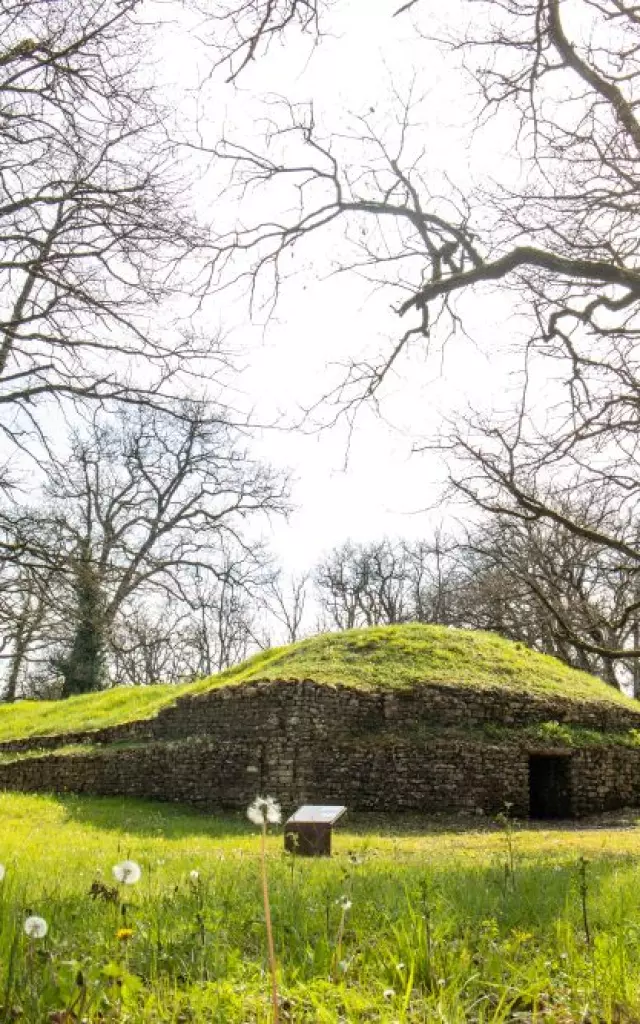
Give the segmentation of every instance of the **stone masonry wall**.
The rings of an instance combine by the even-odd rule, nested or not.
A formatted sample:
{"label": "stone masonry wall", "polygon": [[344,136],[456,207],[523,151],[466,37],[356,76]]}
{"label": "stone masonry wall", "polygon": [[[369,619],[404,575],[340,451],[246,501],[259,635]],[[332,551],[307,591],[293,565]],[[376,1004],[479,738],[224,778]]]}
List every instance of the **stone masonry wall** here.
{"label": "stone masonry wall", "polygon": [[161,710],[154,718],[88,732],[38,737],[0,743],[0,751],[18,751],[36,748],[51,749],[72,743],[87,742],[99,744],[159,739],[169,740],[202,735],[224,738],[254,736],[276,738],[289,731],[309,739],[387,730],[400,732],[419,723],[467,728],[487,723],[514,726],[550,721],[566,722],[603,731],[617,731],[640,727],[640,708],[586,701],[574,701],[559,697],[544,698],[498,688],[479,688],[424,684],[405,690],[373,692],[306,681],[277,680],[227,686],[180,697],[175,704]]}
{"label": "stone masonry wall", "polygon": [[[515,815],[528,814],[529,754],[546,753],[570,757],[571,804],[576,815],[640,803],[640,751],[619,746],[591,746],[576,750],[543,748],[537,741],[517,738],[517,726],[548,720],[564,721],[609,731],[640,727],[640,713],[624,707],[535,699],[494,690],[425,686],[406,692],[369,693],[346,688],[282,681],[228,687],[182,698],[151,720],[89,734],[65,735],[62,742],[91,741],[94,749],[76,756],[50,754],[0,765],[0,786],[6,789],[137,796],[182,802],[205,808],[244,808],[258,793],[273,793],[287,809],[300,802],[340,802],[355,810],[470,811],[498,812],[509,802]],[[489,722],[509,727],[504,742],[490,742],[465,731]],[[134,744],[120,748],[113,743],[125,740]],[[41,740],[30,739],[29,746],[40,746]]]}
{"label": "stone masonry wall", "polygon": [[613,810],[623,807],[640,806],[640,750],[611,746],[578,750],[572,755],[570,772],[572,796],[572,807],[574,815],[578,817],[597,812]]}
{"label": "stone masonry wall", "polygon": [[81,756],[52,755],[0,765],[0,787],[12,790],[70,792],[103,795],[122,795],[162,799],[187,803],[206,809],[219,807],[244,808],[259,793],[272,793],[288,808],[302,802],[340,802],[355,810],[415,810],[427,813],[442,810],[499,811],[507,800],[526,815],[527,759],[513,749],[458,741],[434,741],[424,750],[405,740],[379,748],[363,742],[292,747],[281,741],[270,745],[237,741],[222,743],[203,740],[146,744],[125,750],[110,749]]}

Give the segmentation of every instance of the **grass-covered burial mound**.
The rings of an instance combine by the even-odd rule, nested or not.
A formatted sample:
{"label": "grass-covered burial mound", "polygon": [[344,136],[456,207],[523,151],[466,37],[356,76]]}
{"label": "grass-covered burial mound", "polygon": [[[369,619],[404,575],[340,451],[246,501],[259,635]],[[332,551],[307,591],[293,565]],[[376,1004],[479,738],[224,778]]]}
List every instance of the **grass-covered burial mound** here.
{"label": "grass-covered burial mound", "polygon": [[287,806],[303,801],[336,801],[359,809],[492,812],[509,803],[517,813],[556,818],[640,803],[640,706],[596,678],[492,634],[416,624],[326,634],[262,653],[217,676],[186,685],[114,689],[61,702],[24,702],[0,708],[0,785],[17,789],[43,789],[158,797],[206,806],[244,806],[256,792],[274,792]]}

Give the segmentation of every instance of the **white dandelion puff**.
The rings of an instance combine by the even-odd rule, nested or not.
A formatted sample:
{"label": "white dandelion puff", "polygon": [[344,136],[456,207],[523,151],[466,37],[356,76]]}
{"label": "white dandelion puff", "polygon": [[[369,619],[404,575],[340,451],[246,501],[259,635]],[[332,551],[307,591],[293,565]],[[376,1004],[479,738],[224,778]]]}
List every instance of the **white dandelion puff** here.
{"label": "white dandelion puff", "polygon": [[386,988],[383,992],[383,998],[386,1000],[392,1000],[395,995],[395,990],[392,988]]}
{"label": "white dandelion puff", "polygon": [[195,883],[199,881],[200,877],[200,873],[197,869],[192,869],[189,873],[189,877],[191,881]]}
{"label": "white dandelion puff", "polygon": [[281,808],[277,801],[272,797],[257,797],[249,807],[247,811],[247,816],[252,823],[261,827],[266,824],[279,824],[281,821]]}
{"label": "white dandelion puff", "polygon": [[6,873],[6,869],[4,865],[0,863],[0,880],[1,882],[4,878]]}
{"label": "white dandelion puff", "polygon": [[46,936],[48,929],[48,925],[44,918],[36,915],[33,915],[26,918],[24,925],[25,934],[31,939],[40,939]]}
{"label": "white dandelion puff", "polygon": [[336,902],[346,914],[352,907],[352,901],[346,896],[344,895],[339,898]]}
{"label": "white dandelion puff", "polygon": [[130,860],[126,860],[113,866],[113,874],[117,881],[124,884],[135,884],[141,879],[141,867],[134,861]]}

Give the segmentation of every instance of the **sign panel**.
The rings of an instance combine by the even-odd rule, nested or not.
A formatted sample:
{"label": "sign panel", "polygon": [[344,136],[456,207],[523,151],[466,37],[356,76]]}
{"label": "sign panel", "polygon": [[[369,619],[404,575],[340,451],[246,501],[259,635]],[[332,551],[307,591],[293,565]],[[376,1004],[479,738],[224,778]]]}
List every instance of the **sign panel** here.
{"label": "sign panel", "polygon": [[286,824],[318,824],[333,825],[346,811],[347,807],[338,805],[303,805],[289,818]]}

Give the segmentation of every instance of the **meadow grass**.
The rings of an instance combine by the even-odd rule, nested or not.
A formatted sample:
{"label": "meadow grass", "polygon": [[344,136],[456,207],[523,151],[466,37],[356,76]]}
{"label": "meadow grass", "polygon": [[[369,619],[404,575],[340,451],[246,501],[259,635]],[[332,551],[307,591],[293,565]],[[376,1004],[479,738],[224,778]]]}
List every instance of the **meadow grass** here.
{"label": "meadow grass", "polygon": [[413,623],[404,625],[375,627],[314,636],[289,646],[264,652],[216,677],[193,684],[194,693],[218,683],[236,683],[262,679],[309,679],[322,683],[350,685],[361,689],[404,689],[424,682],[479,688],[496,687],[547,696],[558,695],[571,699],[621,703],[637,710],[637,704],[596,677],[569,667],[555,658],[535,652],[523,644],[510,641],[492,633]]}
{"label": "meadow grass", "polygon": [[189,691],[192,686],[163,684],[154,686],[116,687],[96,693],[74,696],[65,700],[45,701],[26,700],[0,706],[0,742],[36,736],[91,731],[132,721],[150,718],[163,708],[171,704],[182,694]]}
{"label": "meadow grass", "polygon": [[[283,1022],[477,1022],[542,1021],[630,1024],[640,1019],[640,828],[533,829],[487,823],[466,829],[448,821],[353,816],[336,835],[332,860],[310,860],[283,855],[281,834],[268,837],[270,891]],[[46,1021],[209,1022],[249,1024],[271,1020],[257,830],[241,815],[208,816],[165,805],[130,800],[0,795],[0,859],[8,869],[0,888],[0,1020]],[[136,886],[117,886],[111,866],[127,857],[142,865],[142,879]],[[50,925],[46,939],[29,941],[22,928],[27,913],[42,915]],[[340,936],[343,896],[351,902]],[[586,922],[581,888],[586,878]]]}
{"label": "meadow grass", "polygon": [[186,694],[195,694],[227,685],[238,685],[259,680],[313,680],[319,684],[342,685],[365,689],[407,689],[421,683],[503,689],[530,693],[539,696],[621,704],[638,713],[638,704],[597,678],[571,668],[553,658],[489,633],[418,624],[354,630],[312,637],[289,646],[265,651],[218,675],[189,684],[121,687],[70,698],[64,701],[24,701],[0,706],[0,742],[37,736],[89,731],[150,718]]}

